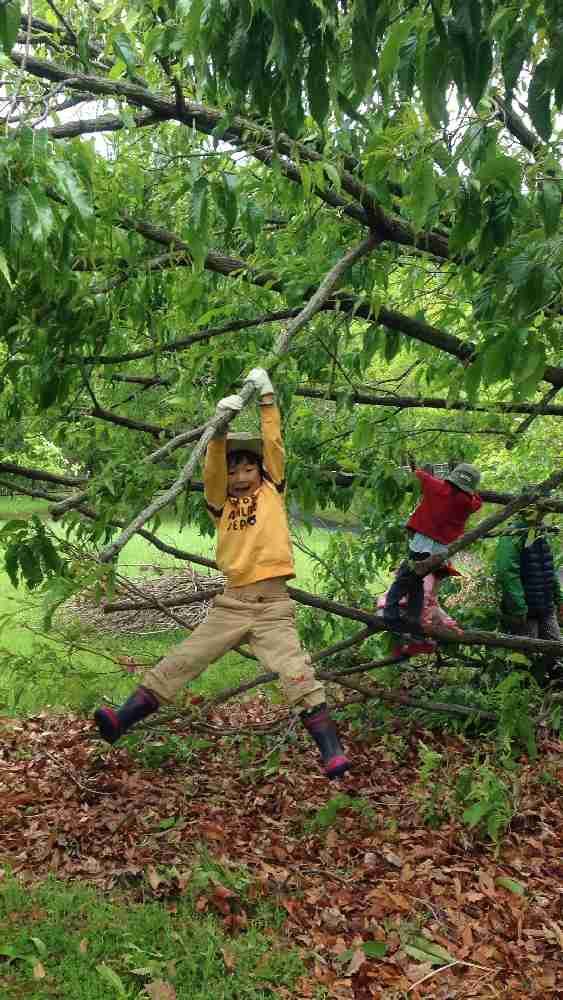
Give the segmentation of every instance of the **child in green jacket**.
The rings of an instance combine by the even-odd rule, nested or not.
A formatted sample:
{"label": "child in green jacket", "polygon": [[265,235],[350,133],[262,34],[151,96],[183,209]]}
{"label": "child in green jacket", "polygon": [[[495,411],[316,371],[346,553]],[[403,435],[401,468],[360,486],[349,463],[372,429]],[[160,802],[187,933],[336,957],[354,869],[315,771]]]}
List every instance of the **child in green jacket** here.
{"label": "child in green jacket", "polygon": [[[530,508],[519,514],[498,540],[495,556],[495,570],[497,583],[501,597],[501,626],[507,633],[561,641],[561,633],[557,616],[562,614],[562,590],[551,547],[547,537],[548,529],[542,522],[543,513]],[[550,657],[542,662],[546,670],[551,670],[556,663],[555,658]]]}

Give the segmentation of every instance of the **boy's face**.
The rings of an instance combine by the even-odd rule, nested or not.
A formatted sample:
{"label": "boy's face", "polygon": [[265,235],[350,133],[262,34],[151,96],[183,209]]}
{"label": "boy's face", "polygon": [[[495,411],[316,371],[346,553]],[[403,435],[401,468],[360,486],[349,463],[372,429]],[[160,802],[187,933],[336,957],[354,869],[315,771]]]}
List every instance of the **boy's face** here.
{"label": "boy's face", "polygon": [[234,454],[228,463],[228,495],[238,498],[251,495],[256,491],[261,484],[262,480],[258,461],[250,455],[240,457]]}

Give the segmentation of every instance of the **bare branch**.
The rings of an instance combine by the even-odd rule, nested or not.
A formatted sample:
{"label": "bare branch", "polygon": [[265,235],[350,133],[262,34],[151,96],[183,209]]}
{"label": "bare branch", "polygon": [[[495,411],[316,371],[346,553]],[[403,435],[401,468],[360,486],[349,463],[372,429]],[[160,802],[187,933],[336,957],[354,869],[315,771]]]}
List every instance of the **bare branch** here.
{"label": "bare branch", "polygon": [[507,451],[513,449],[518,443],[516,439],[524,434],[536,418],[537,416],[544,415],[549,403],[555,398],[560,390],[558,386],[551,388],[537,405],[533,407],[529,417],[520,423],[506,442]]}

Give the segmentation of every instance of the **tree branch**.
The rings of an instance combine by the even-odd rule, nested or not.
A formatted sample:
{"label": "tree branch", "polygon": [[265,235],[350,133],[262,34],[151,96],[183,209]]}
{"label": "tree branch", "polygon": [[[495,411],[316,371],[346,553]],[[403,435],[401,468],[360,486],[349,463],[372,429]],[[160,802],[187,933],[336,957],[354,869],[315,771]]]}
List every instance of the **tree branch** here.
{"label": "tree branch", "polygon": [[510,437],[506,442],[505,446],[508,450],[512,450],[518,443],[516,439],[524,434],[538,415],[545,415],[545,411],[552,399],[556,397],[560,390],[556,385],[550,389],[544,396],[538,405],[533,407],[529,416],[519,424]]}
{"label": "tree branch", "polygon": [[378,395],[363,389],[352,391],[346,386],[340,391],[319,387],[300,386],[293,391],[299,397],[336,401],[344,399],[355,404],[374,406],[382,406],[399,409],[436,409],[467,412],[475,412],[509,414],[513,413],[549,416],[563,416],[563,406],[548,406],[546,402],[557,394],[559,388],[552,388],[539,404],[493,402],[480,404],[472,404],[464,400],[449,400],[438,397],[420,397],[398,396],[393,393]]}
{"label": "tree branch", "polygon": [[[479,645],[495,648],[503,648],[538,654],[563,654],[563,642],[508,635],[481,630],[464,630],[461,635],[442,628],[430,628],[425,631],[428,636],[449,644],[462,645]],[[340,643],[330,649],[325,655],[330,655],[365,639],[369,634],[390,631],[382,616],[359,608],[348,606],[288,585],[288,594],[296,603],[315,608],[337,616],[361,622],[368,627],[356,634],[352,641],[344,639],[345,647]],[[214,561],[191,555],[189,561],[217,569],[217,565]],[[186,603],[192,603],[194,595],[187,597],[174,598],[174,605],[179,607]],[[150,602],[144,602],[128,610],[137,610],[151,606]],[[114,604],[113,611],[118,610]],[[184,559],[189,555],[185,552]],[[275,674],[268,678],[273,679]]]}
{"label": "tree branch", "polygon": [[[78,88],[102,95],[121,97],[133,105],[148,108],[163,121],[176,120],[207,135],[213,134],[225,117],[223,111],[183,100],[181,104],[167,100],[143,87],[121,81],[114,81],[106,77],[70,73],[62,67],[36,59],[29,59],[27,68],[31,75],[67,83],[70,88]],[[382,240],[388,240],[421,249],[444,259],[449,257],[447,237],[433,231],[417,234],[400,220],[386,214],[367,187],[345,169],[339,169],[340,187],[356,201],[363,211],[360,220]],[[272,160],[272,152],[274,148],[278,157],[287,157],[288,179],[301,184],[301,175],[292,162],[296,154],[301,162],[323,163],[322,155],[304,144],[298,143],[283,133],[274,133],[253,121],[236,115],[231,117],[222,134],[222,141],[235,143],[268,165]],[[327,202],[342,209],[341,200],[335,193],[318,190],[318,194]],[[20,55],[13,51],[11,59],[18,64]],[[92,122],[87,130],[92,131]],[[353,206],[344,206],[346,211]],[[57,137],[62,137],[60,130]]]}
{"label": "tree branch", "polygon": [[[327,299],[322,308],[327,311],[342,311],[375,324],[380,324],[391,330],[449,354],[465,364],[475,360],[475,345],[463,341],[459,338],[430,324],[382,306],[375,317],[369,304],[350,295],[341,295]],[[204,268],[228,277],[243,274],[249,281],[261,287],[267,284],[269,289],[284,293],[283,284],[272,273],[261,274],[249,267],[246,261],[213,253],[207,255],[204,261]],[[145,237],[189,254],[189,246],[175,234],[163,228],[141,220],[134,220],[129,217],[120,221],[125,227],[133,229]],[[542,378],[556,386],[563,387],[563,367],[550,366],[545,367]]]}
{"label": "tree branch", "polygon": [[[197,343],[203,342],[224,334],[293,318],[299,314],[300,308],[294,308],[265,314],[246,320],[232,320],[220,327],[204,329],[189,336],[158,347],[158,354],[175,353],[186,349]],[[155,347],[146,350],[131,352],[118,355],[95,355],[84,358],[77,356],[69,356],[63,360],[63,364],[82,362],[88,365],[110,365],[152,357],[155,353]]]}

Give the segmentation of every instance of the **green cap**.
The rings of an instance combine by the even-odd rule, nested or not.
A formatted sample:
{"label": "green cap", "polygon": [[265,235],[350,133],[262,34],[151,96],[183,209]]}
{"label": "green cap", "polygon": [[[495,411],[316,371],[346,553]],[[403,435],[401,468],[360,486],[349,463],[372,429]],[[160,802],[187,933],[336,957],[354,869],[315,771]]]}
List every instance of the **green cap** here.
{"label": "green cap", "polygon": [[451,473],[446,477],[446,481],[450,482],[466,493],[471,493],[475,492],[479,484],[481,476],[479,470],[471,464],[461,463],[455,467]]}

